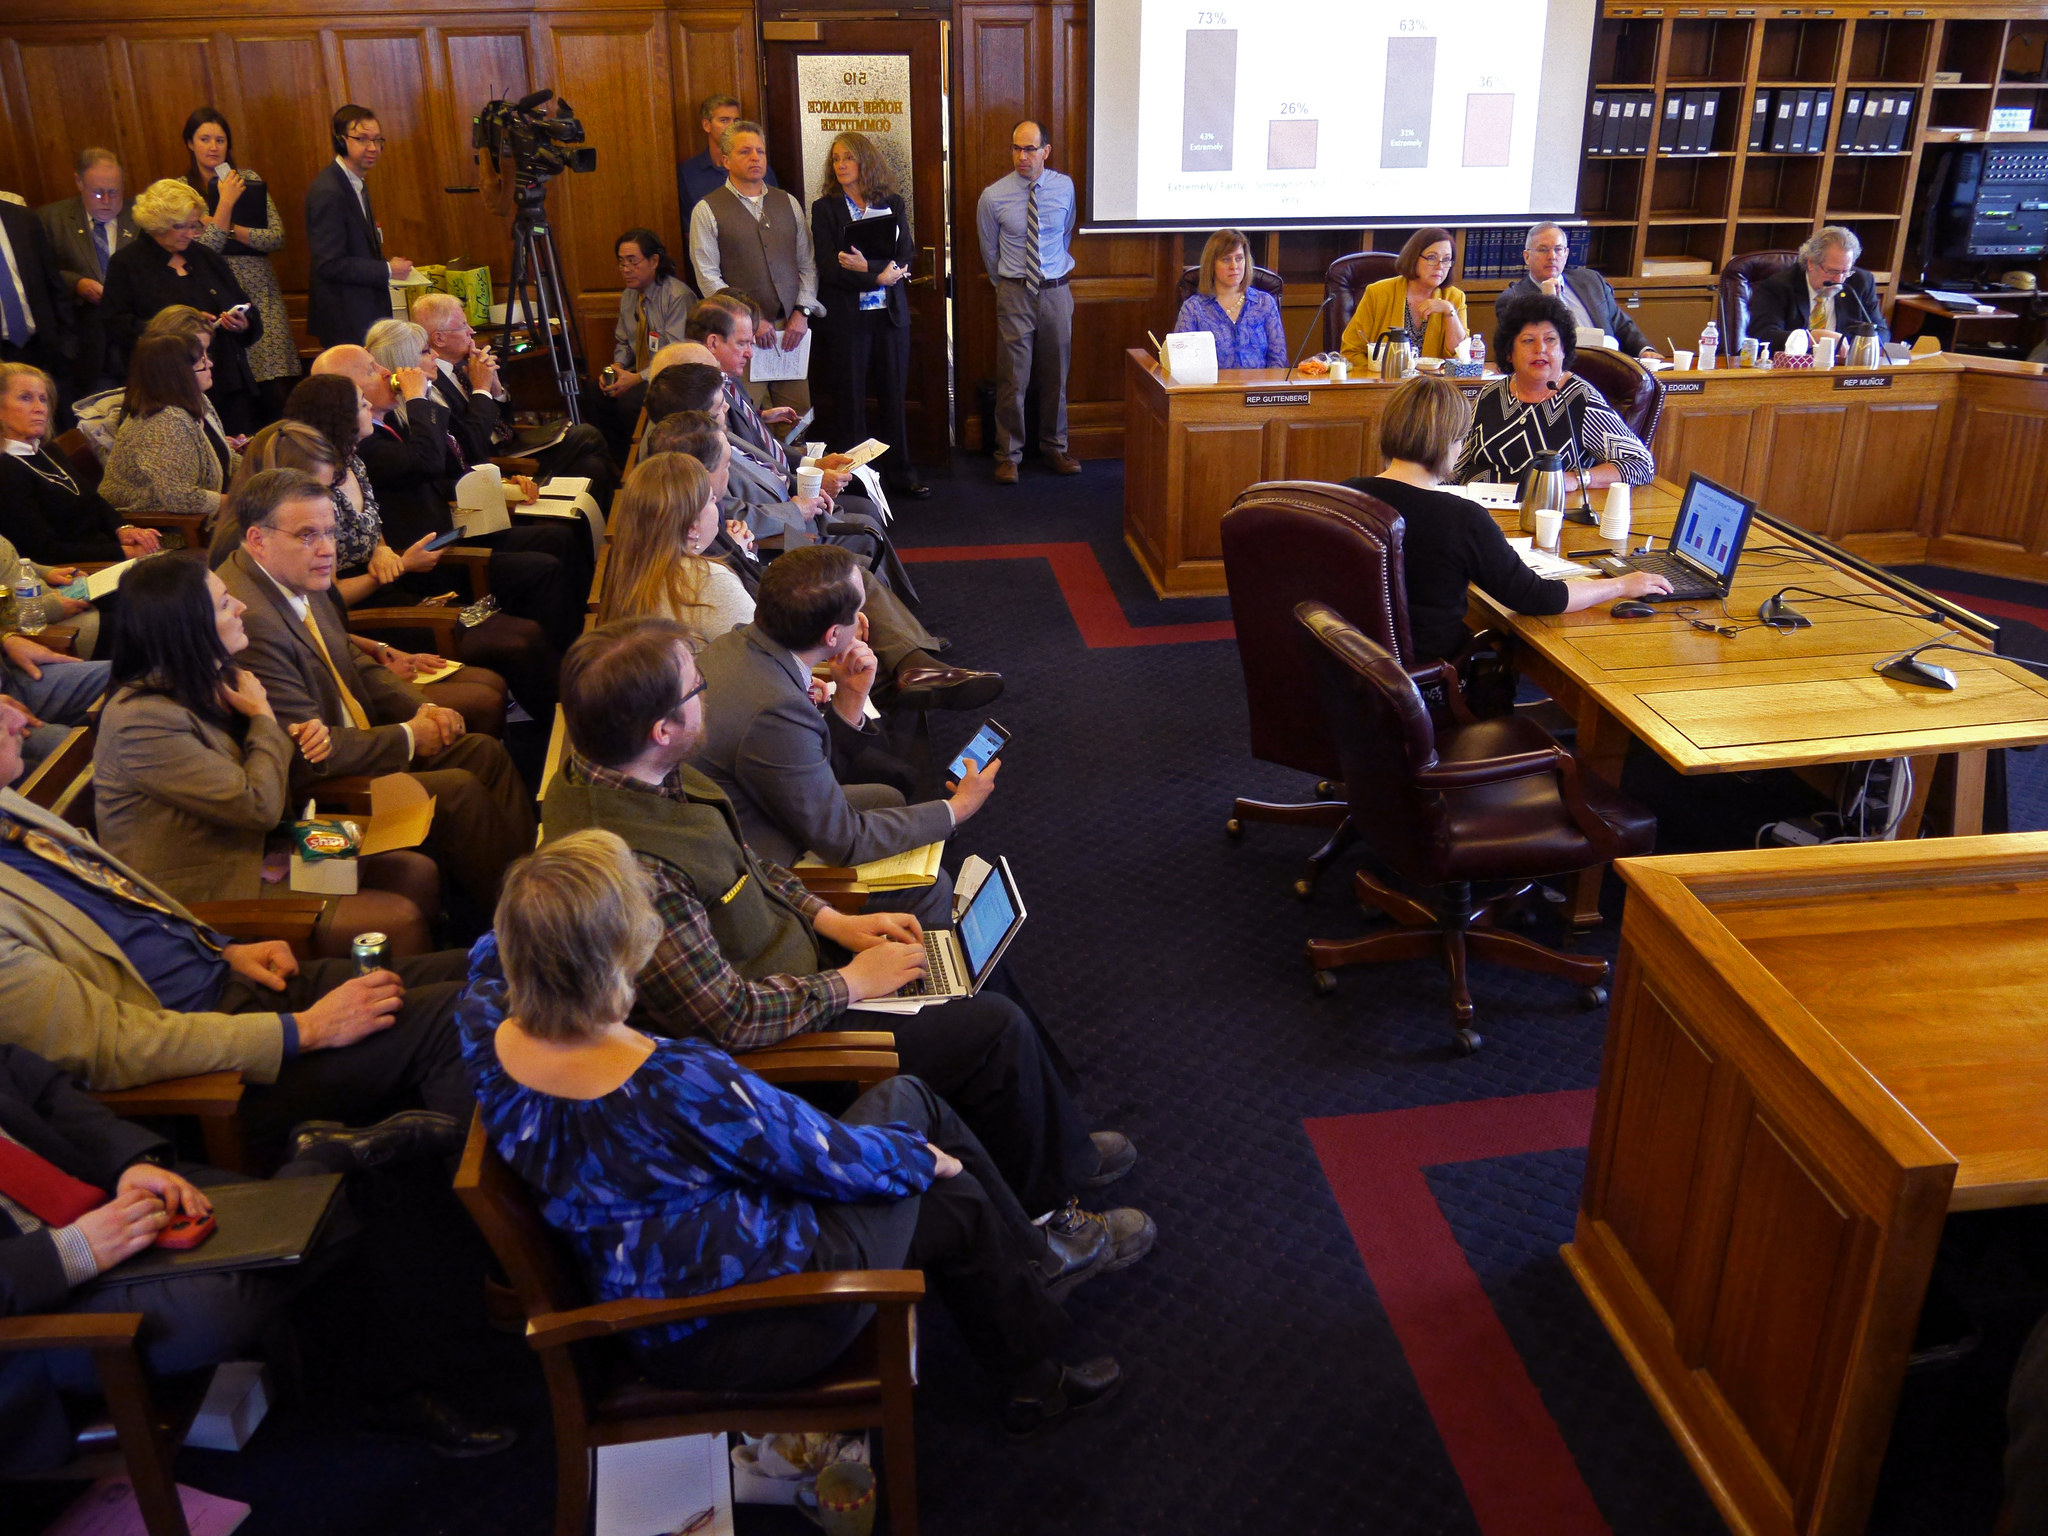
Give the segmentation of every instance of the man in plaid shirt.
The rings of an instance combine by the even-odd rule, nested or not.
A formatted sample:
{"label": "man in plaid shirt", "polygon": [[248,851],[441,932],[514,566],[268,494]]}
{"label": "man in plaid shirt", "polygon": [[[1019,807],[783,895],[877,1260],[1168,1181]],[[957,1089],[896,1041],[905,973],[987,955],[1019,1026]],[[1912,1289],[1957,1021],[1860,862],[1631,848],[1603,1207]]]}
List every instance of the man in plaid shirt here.
{"label": "man in plaid shirt", "polygon": [[[809,893],[790,872],[758,858],[746,844],[724,793],[687,763],[703,741],[703,684],[690,651],[690,631],[669,620],[645,619],[609,624],[579,638],[563,661],[561,693],[571,752],[546,795],[543,818],[547,838],[594,826],[614,831],[632,847],[654,882],[663,933],[640,980],[635,1025],[656,1033],[702,1035],[735,1052],[766,1046],[799,1033],[841,1027],[850,1002],[893,994],[925,971],[921,928],[906,912],[840,913]],[[1087,1132],[1032,1023],[1009,998],[986,991],[891,1018],[901,1067],[948,1100],[984,1145],[1028,1211],[1052,1211],[1051,1230],[1075,1240],[1058,1246],[1077,1255],[1113,1247],[1109,1270],[1136,1262],[1151,1246],[1157,1227],[1137,1209],[1083,1212],[1076,1192],[1101,1187],[1128,1172],[1137,1154],[1121,1132]]]}

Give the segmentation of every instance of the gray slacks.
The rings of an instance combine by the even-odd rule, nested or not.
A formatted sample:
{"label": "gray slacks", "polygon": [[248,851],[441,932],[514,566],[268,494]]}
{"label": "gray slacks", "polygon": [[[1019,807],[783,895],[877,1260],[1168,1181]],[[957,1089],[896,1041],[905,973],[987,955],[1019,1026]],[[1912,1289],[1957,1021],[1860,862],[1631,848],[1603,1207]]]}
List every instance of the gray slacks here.
{"label": "gray slacks", "polygon": [[1068,432],[1066,385],[1071,356],[1074,301],[1070,284],[1041,288],[1034,302],[1023,282],[999,278],[996,284],[998,342],[997,440],[995,458],[1014,463],[1021,459],[1024,440],[1024,400],[1029,381],[1036,380],[1040,396],[1040,449],[1047,453],[1066,453]]}

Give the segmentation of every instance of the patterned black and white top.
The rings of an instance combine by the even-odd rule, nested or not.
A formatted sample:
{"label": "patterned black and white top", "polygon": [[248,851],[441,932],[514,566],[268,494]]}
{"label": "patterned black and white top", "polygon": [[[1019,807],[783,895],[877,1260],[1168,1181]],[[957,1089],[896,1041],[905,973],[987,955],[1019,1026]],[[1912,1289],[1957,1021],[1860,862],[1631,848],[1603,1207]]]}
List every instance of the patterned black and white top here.
{"label": "patterned black and white top", "polygon": [[1645,485],[1655,476],[1653,456],[1597,390],[1575,375],[1567,375],[1557,393],[1533,405],[1522,401],[1511,392],[1511,378],[1503,377],[1478,398],[1470,430],[1451,478],[1458,483],[1480,480],[1517,483],[1539,452],[1562,452],[1567,470],[1614,462],[1626,484]]}

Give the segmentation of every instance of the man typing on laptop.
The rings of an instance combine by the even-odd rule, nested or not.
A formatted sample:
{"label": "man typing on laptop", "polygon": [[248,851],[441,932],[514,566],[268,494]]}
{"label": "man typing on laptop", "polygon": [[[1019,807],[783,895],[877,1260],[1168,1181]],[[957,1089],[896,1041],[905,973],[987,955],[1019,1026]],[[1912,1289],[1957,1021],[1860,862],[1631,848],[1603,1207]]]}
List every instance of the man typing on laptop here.
{"label": "man typing on laptop", "polygon": [[[614,831],[631,846],[654,882],[663,933],[639,981],[636,1025],[666,1035],[700,1034],[735,1052],[764,1047],[804,1032],[843,1027],[849,1004],[892,994],[921,978],[927,967],[922,928],[906,913],[842,914],[810,895],[788,871],[759,859],[743,840],[733,807],[717,786],[689,765],[704,741],[703,684],[690,651],[688,631],[669,620],[646,619],[605,625],[579,638],[563,662],[562,705],[571,750],[545,798],[545,837],[596,827]],[[947,1099],[975,1132],[1029,1211],[1050,1211],[1053,1249],[1066,1269],[1123,1267],[1149,1252],[1157,1227],[1137,1209],[1084,1212],[1076,1194],[1108,1184],[1129,1170],[1137,1155],[1126,1137],[1113,1131],[1088,1132],[1031,1022],[1009,998],[983,991],[892,1020],[901,1067]]]}

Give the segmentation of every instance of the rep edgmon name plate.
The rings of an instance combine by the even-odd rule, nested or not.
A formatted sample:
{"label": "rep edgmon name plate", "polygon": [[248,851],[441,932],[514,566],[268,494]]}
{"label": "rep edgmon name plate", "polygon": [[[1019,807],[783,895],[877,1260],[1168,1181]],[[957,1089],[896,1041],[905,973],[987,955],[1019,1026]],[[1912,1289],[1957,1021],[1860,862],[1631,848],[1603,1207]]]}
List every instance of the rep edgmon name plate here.
{"label": "rep edgmon name plate", "polygon": [[1312,392],[1306,388],[1296,389],[1269,389],[1247,390],[1244,395],[1244,406],[1249,407],[1280,407],[1309,405]]}

